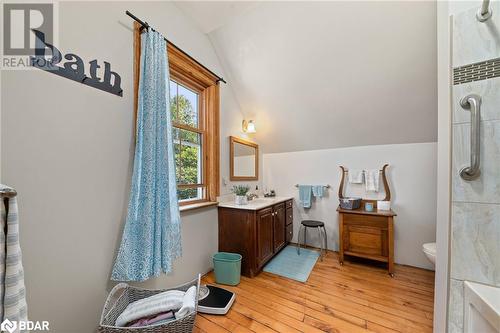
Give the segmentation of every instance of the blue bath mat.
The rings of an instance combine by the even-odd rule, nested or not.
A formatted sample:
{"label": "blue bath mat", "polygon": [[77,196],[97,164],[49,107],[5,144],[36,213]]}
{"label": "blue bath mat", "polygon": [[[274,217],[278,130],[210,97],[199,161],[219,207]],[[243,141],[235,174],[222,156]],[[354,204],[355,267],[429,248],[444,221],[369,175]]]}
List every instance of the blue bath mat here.
{"label": "blue bath mat", "polygon": [[302,282],[306,282],[319,256],[319,252],[307,249],[301,248],[299,256],[297,253],[297,248],[294,246],[287,246],[263,268],[264,271]]}

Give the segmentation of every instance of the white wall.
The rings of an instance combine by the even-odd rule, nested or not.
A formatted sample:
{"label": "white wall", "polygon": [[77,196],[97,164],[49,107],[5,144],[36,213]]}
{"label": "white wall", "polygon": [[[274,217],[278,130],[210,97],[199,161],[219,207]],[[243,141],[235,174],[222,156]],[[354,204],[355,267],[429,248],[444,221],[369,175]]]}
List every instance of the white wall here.
{"label": "white wall", "polygon": [[[152,24],[172,41],[218,74],[224,74],[209,40],[171,2],[93,2],[60,2],[60,51],[77,53],[87,62],[93,59],[110,62],[113,70],[121,75],[124,94],[121,98],[39,70],[2,72],[1,81],[1,133],[2,153],[1,157],[2,181],[16,188],[19,193],[21,243],[25,270],[29,315],[32,320],[49,320],[52,332],[85,333],[92,332],[97,324],[104,301],[112,285],[109,276],[121,237],[128,198],[133,157],[133,47],[132,20],[124,14],[127,9]],[[217,209],[212,208],[182,214],[183,257],[175,262],[174,273],[148,282],[145,286],[166,287],[191,279],[199,272],[206,272],[211,266],[210,256],[217,250]],[[229,85],[221,84],[221,175],[228,178],[228,136],[240,134],[242,117]]]}
{"label": "white wall", "polygon": [[[422,244],[435,241],[436,213],[436,142],[415,144],[384,145],[270,154],[264,154],[264,186],[276,190],[278,195],[294,196],[295,200],[294,215],[294,234],[293,241],[297,241],[297,234],[301,219],[317,219],[325,222],[328,235],[328,248],[338,251],[338,221],[336,209],[338,205],[338,186],[340,182],[340,165],[353,169],[373,169],[378,168],[389,162],[388,177],[392,195],[392,207],[398,215],[395,219],[395,262],[429,269],[433,268],[422,252]],[[328,196],[314,201],[311,209],[306,210],[299,205],[298,191],[293,185],[298,184],[329,184],[333,187],[328,192]],[[315,232],[310,230],[308,237],[313,244],[320,246]],[[354,194],[353,185],[347,188],[345,195]],[[383,192],[378,195],[383,198]]]}

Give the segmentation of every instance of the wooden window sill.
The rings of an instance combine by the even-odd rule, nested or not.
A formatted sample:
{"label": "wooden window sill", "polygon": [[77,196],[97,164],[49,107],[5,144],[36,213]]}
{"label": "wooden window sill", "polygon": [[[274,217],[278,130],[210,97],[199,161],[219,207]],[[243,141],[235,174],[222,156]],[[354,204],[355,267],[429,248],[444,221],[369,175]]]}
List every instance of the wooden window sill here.
{"label": "wooden window sill", "polygon": [[218,202],[204,202],[200,203],[197,203],[181,206],[180,205],[179,209],[181,213],[187,211],[203,208],[207,207],[216,206],[218,205]]}

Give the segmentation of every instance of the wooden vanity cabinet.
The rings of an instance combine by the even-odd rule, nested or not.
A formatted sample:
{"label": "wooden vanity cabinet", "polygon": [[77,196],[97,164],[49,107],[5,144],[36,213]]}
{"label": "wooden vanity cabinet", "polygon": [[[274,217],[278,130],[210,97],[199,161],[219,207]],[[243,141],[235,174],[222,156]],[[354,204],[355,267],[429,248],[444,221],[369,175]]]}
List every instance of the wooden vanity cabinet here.
{"label": "wooden vanity cabinet", "polygon": [[279,203],[257,210],[249,210],[237,208],[218,207],[219,223],[219,251],[238,253],[243,256],[242,263],[242,275],[252,277],[256,275],[270,259],[286,246],[293,236],[293,219],[292,200]]}

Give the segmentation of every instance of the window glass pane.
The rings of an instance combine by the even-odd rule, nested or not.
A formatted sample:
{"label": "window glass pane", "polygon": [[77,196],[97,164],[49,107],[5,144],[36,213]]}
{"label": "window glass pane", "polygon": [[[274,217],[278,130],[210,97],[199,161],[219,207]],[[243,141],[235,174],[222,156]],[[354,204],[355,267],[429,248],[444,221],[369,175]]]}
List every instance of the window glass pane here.
{"label": "window glass pane", "polygon": [[177,121],[178,113],[177,101],[178,89],[178,84],[174,81],[170,80],[169,88],[170,100],[170,106],[171,116],[173,121]]}
{"label": "window glass pane", "polygon": [[198,127],[198,94],[195,92],[181,85],[178,85],[178,92],[175,98],[176,99],[178,115],[176,119],[178,122],[195,127]]}
{"label": "window glass pane", "polygon": [[181,166],[182,168],[181,161],[181,155],[180,153],[181,149],[181,145],[179,133],[179,129],[173,127],[173,138],[174,150],[175,154],[174,159],[177,183],[179,183],[179,179],[181,178]]}
{"label": "window glass pane", "polygon": [[202,188],[193,188],[191,189],[178,189],[177,194],[178,192],[178,198],[180,202],[184,201],[195,200],[203,199],[204,195],[203,196],[204,189]]}
{"label": "window glass pane", "polygon": [[197,133],[181,129],[178,129],[179,141],[178,159],[180,167],[180,173],[177,179],[177,184],[199,184],[203,183],[202,176],[201,140],[201,135]]}

